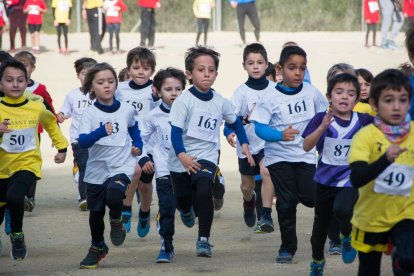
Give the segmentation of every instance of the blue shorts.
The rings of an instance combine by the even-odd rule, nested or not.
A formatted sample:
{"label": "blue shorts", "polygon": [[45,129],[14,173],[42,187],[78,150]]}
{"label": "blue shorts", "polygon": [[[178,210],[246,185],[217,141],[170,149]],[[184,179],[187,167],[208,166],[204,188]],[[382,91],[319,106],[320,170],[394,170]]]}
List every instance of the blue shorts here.
{"label": "blue shorts", "polygon": [[252,155],[253,158],[256,164],[254,167],[251,167],[249,163],[247,158],[238,158],[239,170],[240,174],[243,175],[247,175],[251,176],[260,175],[260,168],[259,164],[262,160],[264,157],[264,149],[262,149],[256,154]]}
{"label": "blue shorts", "polygon": [[87,194],[88,210],[93,211],[99,212],[105,210],[106,202],[106,194],[109,189],[114,189],[119,190],[123,193],[125,193],[130,183],[130,179],[124,174],[119,174],[114,176],[107,179],[104,183],[100,185],[98,184],[94,184],[86,183]]}

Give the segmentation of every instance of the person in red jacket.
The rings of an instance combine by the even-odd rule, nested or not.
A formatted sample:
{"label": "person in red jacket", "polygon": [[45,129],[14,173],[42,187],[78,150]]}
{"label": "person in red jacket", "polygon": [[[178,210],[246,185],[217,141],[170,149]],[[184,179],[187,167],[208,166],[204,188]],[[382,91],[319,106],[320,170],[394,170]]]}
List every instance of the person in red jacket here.
{"label": "person in red jacket", "polygon": [[403,12],[404,16],[408,18],[409,19],[409,23],[412,27],[414,24],[414,0],[404,0],[403,5]]}
{"label": "person in red jacket", "polygon": [[[41,96],[44,104],[49,111],[56,115],[52,99],[45,86],[42,84],[31,79],[31,75],[35,69],[36,59],[34,55],[28,51],[20,51],[13,57],[25,65],[27,71],[27,75],[28,83],[25,91],[31,92],[36,95]],[[25,211],[32,212],[35,205],[35,194],[37,181],[33,182],[27,192],[25,200]],[[43,127],[40,125],[38,126],[39,142],[40,140],[40,135],[43,131]]]}
{"label": "person in red jacket", "polygon": [[[155,15],[155,9],[161,7],[160,0],[138,0],[138,5],[141,9],[141,29],[140,27],[141,38],[140,47],[153,47],[155,40],[155,30],[156,26]],[[148,44],[145,43],[148,39]]]}
{"label": "person in red jacket", "polygon": [[369,46],[368,40],[370,31],[372,30],[373,34],[373,46],[377,46],[376,43],[376,34],[377,26],[380,20],[380,12],[378,0],[364,0],[364,18],[367,25],[366,37],[365,44],[366,47],[370,47]]}
{"label": "person in red jacket", "polygon": [[37,54],[40,53],[40,31],[42,26],[43,20],[43,15],[47,10],[46,3],[42,0],[27,0],[23,8],[23,12],[28,14],[27,21],[28,26],[31,37],[32,48],[33,52]]}
{"label": "person in red jacket", "polygon": [[[106,16],[107,29],[110,35],[109,40],[110,51],[114,54],[120,54],[120,39],[119,35],[122,21],[122,13],[127,10],[127,6],[125,4],[122,0],[105,0],[103,6]],[[116,52],[113,48],[113,36],[115,32],[116,44]]]}
{"label": "person in red jacket", "polygon": [[6,8],[8,12],[9,16],[10,27],[9,31],[10,43],[10,48],[9,52],[13,53],[16,52],[15,41],[16,34],[18,28],[20,33],[21,39],[21,44],[23,49],[26,48],[26,34],[27,30],[26,28],[27,14],[23,12],[23,7],[26,1],[27,0],[6,0]]}

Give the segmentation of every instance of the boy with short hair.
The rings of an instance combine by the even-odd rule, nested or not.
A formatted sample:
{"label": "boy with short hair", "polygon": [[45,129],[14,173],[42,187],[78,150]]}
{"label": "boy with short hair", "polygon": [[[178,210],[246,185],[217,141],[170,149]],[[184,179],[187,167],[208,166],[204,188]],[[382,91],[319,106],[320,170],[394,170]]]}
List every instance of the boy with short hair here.
{"label": "boy with short hair", "polygon": [[276,258],[276,263],[291,263],[296,252],[297,248],[296,223],[296,207],[299,202],[308,207],[314,207],[314,198],[315,184],[313,178],[315,171],[316,156],[314,149],[306,153],[303,149],[303,139],[300,135],[312,117],[318,112],[326,111],[328,102],[318,89],[308,83],[303,82],[307,64],[306,53],[303,49],[297,46],[288,46],[283,49],[279,60],[283,81],[276,85],[276,90],[266,92],[259,100],[249,119],[255,122],[255,131],[258,136],[266,141],[264,149],[265,153],[265,164],[269,171],[275,189],[277,200],[276,204],[282,243],[279,250],[279,254]]}
{"label": "boy with short hair", "polygon": [[350,170],[348,163],[348,156],[352,137],[363,127],[373,122],[373,118],[367,114],[354,112],[353,109],[360,96],[360,87],[357,78],[351,74],[343,73],[332,78],[328,83],[327,96],[331,104],[328,111],[317,113],[308,124],[302,135],[304,139],[303,147],[306,152],[316,147],[319,154],[318,164],[314,179],[316,183],[315,212],[311,241],[312,248],[311,275],[322,275],[326,261],[324,257],[324,247],[333,217],[339,222],[340,233],[341,253],[344,263],[352,263],[356,256],[356,251],[351,245],[351,239],[350,235],[352,230],[351,219],[354,205],[358,197],[358,190],[353,188],[349,178]]}
{"label": "boy with short hair", "polygon": [[273,221],[271,215],[272,200],[274,194],[272,184],[268,170],[264,165],[264,146],[265,142],[255,134],[254,125],[250,123],[249,116],[262,96],[268,91],[274,91],[275,83],[267,80],[265,74],[268,67],[267,53],[263,45],[257,43],[253,43],[246,46],[243,53],[243,66],[248,75],[248,80],[237,88],[232,97],[231,101],[235,108],[235,113],[243,122],[249,143],[249,147],[256,164],[255,168],[250,166],[246,157],[242,152],[241,146],[234,141],[235,133],[227,128],[225,128],[225,135],[230,145],[237,148],[239,171],[241,175],[241,189],[243,196],[244,220],[248,227],[253,227],[256,223],[256,205],[255,181],[254,176],[260,174],[262,180],[261,193],[261,197],[263,208],[258,228],[264,233],[269,233],[274,231]]}
{"label": "boy with short hair", "polygon": [[379,74],[372,80],[370,94],[370,103],[377,113],[373,123],[360,130],[353,138],[349,158],[351,173],[350,177],[352,185],[358,189],[359,197],[355,206],[352,219],[353,228],[352,233],[352,244],[358,252],[359,262],[358,275],[380,275],[382,254],[388,251],[389,242],[393,243],[392,258],[392,268],[395,275],[409,275],[414,272],[414,208],[414,187],[413,183],[414,167],[414,124],[410,119],[408,111],[412,97],[412,91],[407,77],[401,72],[395,69],[388,69]]}
{"label": "boy with short hair", "polygon": [[14,260],[23,260],[27,254],[23,230],[24,204],[25,197],[31,184],[42,177],[41,166],[42,162],[37,128],[39,123],[43,124],[58,151],[55,159],[55,163],[64,163],[68,143],[57,124],[55,115],[46,109],[42,103],[29,100],[23,96],[27,83],[28,78],[25,66],[16,60],[12,60],[4,62],[0,68],[0,83],[5,96],[0,103],[0,161],[0,207],[0,224],[2,223],[6,204],[10,212],[11,222],[11,230],[10,237],[12,245],[11,255]]}
{"label": "boy with short hair", "polygon": [[[143,117],[160,104],[160,100],[152,88],[153,81],[150,79],[155,71],[156,61],[154,53],[147,48],[137,47],[130,50],[127,55],[127,60],[128,74],[130,79],[124,82],[119,83],[115,96],[117,100],[130,104],[135,109],[135,117],[141,127],[143,124]],[[132,212],[131,207],[135,191],[138,189],[141,197],[141,201],[138,219],[137,231],[139,236],[143,238],[147,235],[150,229],[150,207],[152,199],[152,181],[154,173],[140,172],[145,163],[137,164],[135,173],[128,190],[125,199],[122,213],[125,226],[129,233],[131,226],[131,220]],[[151,159],[153,153],[152,148],[156,141],[154,136],[151,136],[148,143],[144,145],[146,151]]]}
{"label": "boy with short hair", "polygon": [[[13,57],[17,60],[24,64],[27,70],[28,82],[26,89],[26,91],[31,92],[36,95],[43,97],[43,102],[48,110],[55,114],[55,109],[53,106],[53,101],[45,85],[31,79],[31,74],[35,71],[36,67],[36,58],[33,54],[28,51],[20,51]],[[28,192],[27,196],[25,200],[25,211],[32,212],[35,206],[35,195],[37,182],[34,182]],[[39,125],[38,130],[39,136],[43,131],[42,125]]]}
{"label": "boy with short hair", "polygon": [[78,205],[81,211],[87,211],[86,187],[83,179],[85,174],[86,164],[88,157],[88,149],[79,147],[78,140],[79,135],[78,131],[81,117],[86,108],[93,104],[94,100],[90,99],[89,94],[84,94],[81,90],[88,69],[97,63],[95,59],[84,57],[75,61],[74,65],[77,76],[81,84],[81,86],[74,89],[67,94],[58,116],[59,123],[63,123],[67,118],[72,118],[70,129],[70,141],[72,148],[74,159],[74,169],[78,174],[77,178],[78,192]]}
{"label": "boy with short hair", "polygon": [[193,85],[175,100],[170,113],[171,135],[171,142],[174,149],[170,151],[169,160],[170,171],[178,208],[183,222],[188,227],[192,227],[195,222],[194,208],[198,211],[198,218],[199,230],[196,245],[197,256],[204,257],[211,257],[211,246],[209,242],[210,232],[214,215],[212,189],[216,173],[219,154],[219,138],[220,126],[223,120],[228,123],[230,128],[234,129],[242,146],[243,151],[252,167],[255,163],[251,156],[245,131],[241,122],[237,117],[230,102],[211,88],[217,76],[217,71],[219,63],[219,53],[204,47],[195,47],[187,50],[185,57],[186,76]]}

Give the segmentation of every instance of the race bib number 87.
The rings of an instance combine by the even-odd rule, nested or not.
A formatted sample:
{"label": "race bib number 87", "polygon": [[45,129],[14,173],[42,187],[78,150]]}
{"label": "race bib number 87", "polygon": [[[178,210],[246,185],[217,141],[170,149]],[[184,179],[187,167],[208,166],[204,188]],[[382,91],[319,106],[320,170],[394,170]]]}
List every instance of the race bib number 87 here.
{"label": "race bib number 87", "polygon": [[351,144],[351,139],[335,139],[330,137],[326,137],[324,144],[322,158],[322,162],[329,165],[333,165],[337,166],[348,165],[348,155],[350,150]]}

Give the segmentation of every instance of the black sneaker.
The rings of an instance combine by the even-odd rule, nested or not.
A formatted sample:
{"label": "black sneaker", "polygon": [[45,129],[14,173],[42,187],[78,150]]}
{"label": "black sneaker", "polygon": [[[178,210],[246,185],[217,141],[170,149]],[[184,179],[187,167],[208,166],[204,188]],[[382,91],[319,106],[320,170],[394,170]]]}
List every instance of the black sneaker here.
{"label": "black sneaker", "polygon": [[253,192],[252,198],[250,202],[248,203],[244,200],[243,199],[244,216],[244,220],[247,226],[250,227],[254,227],[256,223],[256,210],[255,206],[256,196],[255,192]]}
{"label": "black sneaker", "polygon": [[120,219],[114,219],[110,218],[110,228],[111,226],[110,235],[111,241],[113,245],[118,246],[122,245],[126,237],[126,230],[123,223],[122,218]]}
{"label": "black sneaker", "polygon": [[83,269],[88,269],[97,268],[99,263],[108,253],[109,249],[105,243],[101,248],[92,245],[89,249],[88,253],[84,259],[80,264],[80,268]]}
{"label": "black sneaker", "polygon": [[11,256],[14,260],[19,261],[17,260],[22,260],[27,256],[27,252],[25,243],[23,231],[18,233],[12,233],[10,234],[10,238],[12,245]]}
{"label": "black sneaker", "polygon": [[35,206],[35,199],[30,197],[27,197],[26,195],[24,202],[24,210],[27,212],[32,212]]}

